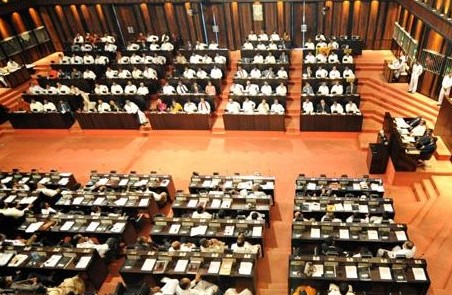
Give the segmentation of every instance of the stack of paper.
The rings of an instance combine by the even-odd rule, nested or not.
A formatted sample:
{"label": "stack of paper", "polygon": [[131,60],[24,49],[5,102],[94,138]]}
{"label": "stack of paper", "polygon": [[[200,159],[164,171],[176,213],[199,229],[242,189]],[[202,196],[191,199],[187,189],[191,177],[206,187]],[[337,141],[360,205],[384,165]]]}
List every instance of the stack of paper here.
{"label": "stack of paper", "polygon": [[357,267],[354,265],[346,265],[345,267],[346,273],[346,277],[351,279],[355,279],[358,278]]}
{"label": "stack of paper", "polygon": [[222,261],[211,261],[207,272],[210,274],[218,274],[219,270],[220,270],[221,262]]}
{"label": "stack of paper", "polygon": [[181,259],[179,260],[178,260],[174,269],[174,272],[185,272],[186,269],[188,264],[189,260],[185,259]]}
{"label": "stack of paper", "polygon": [[244,275],[250,275],[252,271],[253,267],[253,263],[251,262],[241,262],[239,268],[239,274]]}
{"label": "stack of paper", "polygon": [[230,258],[223,258],[219,272],[220,275],[230,275],[232,268],[233,262],[234,264],[234,259]]}
{"label": "stack of paper", "polygon": [[149,204],[149,198],[143,198],[141,199],[140,200],[138,206],[141,207],[147,207]]}
{"label": "stack of paper", "polygon": [[127,203],[128,199],[127,197],[121,197],[121,198],[115,201],[114,203],[118,206],[123,206]]}
{"label": "stack of paper", "polygon": [[25,231],[27,233],[33,233],[37,231],[44,223],[45,222],[34,222],[29,225]]}
{"label": "stack of paper", "polygon": [[225,199],[222,201],[221,208],[230,208],[232,203],[232,200],[230,199]]}
{"label": "stack of paper", "polygon": [[111,229],[111,232],[118,233],[120,233],[123,229],[125,227],[126,223],[122,222],[116,222]]}
{"label": "stack of paper", "polygon": [[321,234],[320,228],[311,228],[311,238],[320,238]]}
{"label": "stack of paper", "polygon": [[198,203],[198,199],[190,199],[188,203],[187,202],[187,207],[191,207],[192,208],[196,207],[196,206]]}
{"label": "stack of paper", "polygon": [[397,240],[400,241],[406,241],[407,239],[407,237],[405,231],[397,231],[395,232]]}
{"label": "stack of paper", "polygon": [[169,233],[172,234],[178,234],[179,230],[180,230],[181,224],[172,224],[169,230]]}
{"label": "stack of paper", "polygon": [[206,225],[200,225],[196,227],[192,227],[190,232],[190,236],[204,235],[206,233],[208,226]]}
{"label": "stack of paper", "polygon": [[93,203],[93,205],[98,206],[102,205],[103,201],[104,203],[105,197],[98,197]]}
{"label": "stack of paper", "polygon": [[148,272],[152,271],[153,268],[155,264],[156,260],[157,259],[151,258],[147,258],[143,264],[141,268],[142,271],[150,271]]}
{"label": "stack of paper", "polygon": [[339,229],[339,238],[342,239],[348,239],[350,238],[349,234],[349,230],[347,229]]}
{"label": "stack of paper", "polygon": [[369,230],[367,231],[368,235],[368,239],[371,240],[377,240],[379,239],[378,235],[378,231],[376,230]]}
{"label": "stack of paper", "polygon": [[219,208],[221,205],[221,199],[217,198],[213,199],[210,205],[211,208]]}
{"label": "stack of paper", "polygon": [[96,230],[100,223],[95,221],[92,221],[88,226],[86,229],[87,232],[94,232]]}
{"label": "stack of paper", "polygon": [[252,232],[252,236],[255,237],[261,237],[262,235],[262,226],[255,226],[254,228],[253,226]]}
{"label": "stack of paper", "polygon": [[84,199],[84,198],[85,197],[82,196],[74,198],[73,203],[73,205],[80,205]]}
{"label": "stack of paper", "polygon": [[91,260],[91,256],[82,256],[78,262],[75,267],[77,269],[83,269],[87,267]]}
{"label": "stack of paper", "polygon": [[227,225],[226,227],[225,225],[224,234],[226,236],[232,236],[234,234],[235,226],[233,225]]}
{"label": "stack of paper", "polygon": [[73,221],[66,221],[60,228],[61,231],[66,231],[70,230],[72,226],[73,226],[75,222]]}
{"label": "stack of paper", "polygon": [[415,280],[422,281],[426,281],[427,279],[425,272],[423,268],[415,267],[413,267],[412,270],[414,277]]}
{"label": "stack of paper", "polygon": [[391,271],[389,267],[385,267],[381,266],[379,268],[380,279],[383,280],[392,280],[392,278]]}
{"label": "stack of paper", "polygon": [[62,257],[62,255],[58,255],[54,254],[48,260],[44,262],[44,267],[55,267],[58,263]]}

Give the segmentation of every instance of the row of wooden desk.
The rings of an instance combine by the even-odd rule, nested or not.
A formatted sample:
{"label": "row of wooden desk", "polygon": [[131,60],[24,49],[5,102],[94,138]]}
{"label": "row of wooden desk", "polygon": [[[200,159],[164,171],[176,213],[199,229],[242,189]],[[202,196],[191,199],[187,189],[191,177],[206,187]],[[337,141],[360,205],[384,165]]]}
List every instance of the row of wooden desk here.
{"label": "row of wooden desk", "polygon": [[300,131],[331,131],[354,132],[360,132],[362,128],[363,119],[363,115],[359,114],[301,114],[300,119]]}

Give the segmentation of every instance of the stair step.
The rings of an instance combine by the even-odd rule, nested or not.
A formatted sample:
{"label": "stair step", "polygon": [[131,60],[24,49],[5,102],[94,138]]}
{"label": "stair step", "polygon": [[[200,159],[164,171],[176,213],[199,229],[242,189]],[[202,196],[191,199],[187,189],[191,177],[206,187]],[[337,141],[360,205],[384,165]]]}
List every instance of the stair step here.
{"label": "stair step", "polygon": [[423,179],[421,182],[421,184],[427,198],[427,199],[431,199],[439,197],[438,196],[438,194],[435,188],[431,179]]}
{"label": "stair step", "polygon": [[416,182],[414,183],[413,184],[413,191],[416,198],[418,202],[425,202],[429,199],[428,198],[421,184],[422,183]]}

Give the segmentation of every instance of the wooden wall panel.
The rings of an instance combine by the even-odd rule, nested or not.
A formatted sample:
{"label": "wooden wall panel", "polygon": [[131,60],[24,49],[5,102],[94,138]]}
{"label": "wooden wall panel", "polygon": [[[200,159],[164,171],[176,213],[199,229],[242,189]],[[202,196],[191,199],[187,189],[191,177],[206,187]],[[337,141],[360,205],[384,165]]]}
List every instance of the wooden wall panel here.
{"label": "wooden wall panel", "polygon": [[180,34],[186,42],[188,40],[193,41],[187,17],[187,12],[185,6],[182,4],[175,4],[174,6],[174,10],[176,22],[177,27],[178,26]]}
{"label": "wooden wall panel", "polygon": [[196,41],[206,42],[205,37],[203,33],[202,17],[201,16],[203,11],[201,5],[198,3],[191,3],[192,7],[195,12],[192,18],[192,26],[194,27],[196,35]]}
{"label": "wooden wall panel", "polygon": [[[215,22],[219,29],[218,38],[218,42],[219,46],[225,48],[229,47],[228,38],[228,32],[225,15],[225,9],[227,6],[227,4],[220,4],[216,5],[212,4],[211,6],[212,16],[214,16]],[[214,25],[213,18],[212,19],[212,25]]]}
{"label": "wooden wall panel", "polygon": [[240,30],[237,34],[235,28],[236,24],[238,23],[234,23],[234,17],[235,13],[233,13],[234,9],[234,7],[237,7],[237,4],[225,3],[226,4],[221,4],[223,5],[224,13],[224,27],[222,28],[220,26],[220,32],[222,30],[226,31],[226,35],[228,43],[228,48],[236,48],[237,46],[235,42],[236,38],[234,37],[238,35],[239,40],[241,37]]}
{"label": "wooden wall panel", "polygon": [[65,16],[69,26],[75,36],[75,33],[79,33],[84,34],[89,31],[87,26],[83,24],[82,18],[79,13],[76,5],[70,5],[69,9],[63,9]]}
{"label": "wooden wall panel", "polygon": [[232,16],[230,28],[235,32],[234,35],[234,48],[237,48],[238,44],[242,44],[246,37],[249,32],[250,28],[247,32],[244,32],[243,27],[239,14],[239,6],[238,2],[232,2],[231,4]]}
{"label": "wooden wall panel", "polygon": [[54,23],[51,18],[48,11],[45,7],[40,7],[38,12],[43,22],[43,23],[46,27],[53,44],[54,44],[55,48],[55,49],[60,51],[64,48],[62,43],[63,39],[61,35],[60,36],[54,24]]}
{"label": "wooden wall panel", "polygon": [[379,12],[379,2],[377,1],[371,1],[369,9],[370,9],[369,18],[366,35],[367,42],[367,46],[371,48],[374,47],[375,39],[375,34],[377,27],[377,20]]}
{"label": "wooden wall panel", "polygon": [[[53,23],[57,25],[54,27],[60,28],[62,29],[58,31],[62,37],[63,42],[67,42],[72,41],[74,36],[77,30],[76,28],[74,32],[68,24],[67,18],[66,18],[63,7],[60,6],[60,5],[56,5],[54,9],[50,8],[49,7],[49,12],[53,22]],[[84,34],[83,30],[81,33]]]}
{"label": "wooden wall panel", "polygon": [[242,37],[239,42],[243,43],[246,37],[250,32],[251,31],[260,32],[261,27],[259,23],[257,22],[253,22],[252,15],[252,3],[240,3],[240,1],[238,5],[239,19],[241,27]]}
{"label": "wooden wall panel", "polygon": [[193,9],[189,2],[186,2],[185,5],[185,9],[187,17],[186,17],[188,25],[188,27],[190,31],[190,40],[192,43],[192,44],[196,42],[198,39],[197,33],[195,28],[194,25],[194,15],[188,15],[188,11],[190,10],[194,13],[197,13],[197,11]]}
{"label": "wooden wall panel", "polygon": [[174,8],[173,4],[168,2],[164,4],[164,10],[166,15],[166,19],[169,27],[169,30],[170,34],[179,35],[180,33],[177,25],[176,24],[174,12]]}
{"label": "wooden wall panel", "polygon": [[118,15],[118,20],[121,26],[123,36],[126,42],[135,39],[136,34],[139,32],[138,29],[137,21],[134,14],[134,9],[132,5],[117,5],[116,7],[117,17]]}
{"label": "wooden wall panel", "polygon": [[277,3],[263,3],[264,11],[264,21],[260,23],[262,23],[263,28],[267,34],[270,34],[275,31],[278,31],[278,10]]}

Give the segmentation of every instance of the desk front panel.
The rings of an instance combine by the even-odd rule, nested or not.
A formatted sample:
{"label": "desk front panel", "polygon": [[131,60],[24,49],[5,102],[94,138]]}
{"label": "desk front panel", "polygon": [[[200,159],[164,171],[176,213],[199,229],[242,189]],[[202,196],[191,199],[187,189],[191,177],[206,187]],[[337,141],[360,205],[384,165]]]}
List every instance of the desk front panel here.
{"label": "desk front panel", "polygon": [[302,114],[300,117],[300,131],[333,131],[356,132],[360,132],[362,128],[363,119],[363,115],[351,115],[347,114],[343,115],[333,114],[316,114],[310,115]]}

